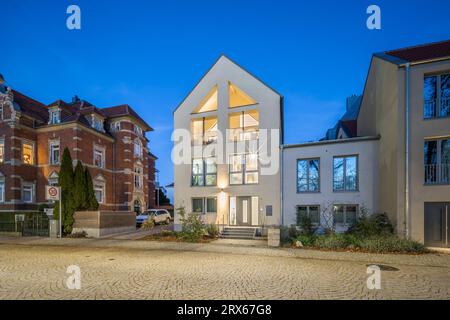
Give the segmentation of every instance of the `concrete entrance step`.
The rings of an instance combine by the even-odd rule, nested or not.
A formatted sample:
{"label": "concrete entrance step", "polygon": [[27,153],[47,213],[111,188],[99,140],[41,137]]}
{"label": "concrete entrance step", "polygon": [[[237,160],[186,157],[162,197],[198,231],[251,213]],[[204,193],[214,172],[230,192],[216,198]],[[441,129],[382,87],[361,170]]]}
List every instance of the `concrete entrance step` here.
{"label": "concrete entrance step", "polygon": [[231,239],[254,239],[255,237],[256,232],[256,228],[246,227],[225,227],[223,231],[221,232],[221,236],[222,238]]}

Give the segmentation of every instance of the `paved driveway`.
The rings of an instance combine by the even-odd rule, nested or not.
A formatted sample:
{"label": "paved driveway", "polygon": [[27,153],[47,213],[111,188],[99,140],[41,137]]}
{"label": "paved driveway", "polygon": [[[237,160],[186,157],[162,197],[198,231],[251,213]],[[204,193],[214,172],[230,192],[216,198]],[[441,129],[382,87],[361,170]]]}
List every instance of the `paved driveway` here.
{"label": "paved driveway", "polygon": [[[309,251],[276,250],[264,248],[234,247],[218,245],[205,245],[165,244],[142,241],[97,240],[92,242],[81,240],[67,240],[59,245],[47,245],[51,240],[30,240],[26,244],[0,244],[0,299],[194,299],[408,299],[450,299],[450,255],[408,256],[384,256],[328,253]],[[372,261],[379,261],[399,269],[398,271],[381,271],[381,290],[368,290],[366,284],[367,276],[367,266]],[[78,265],[81,271],[81,290],[69,290],[65,283],[69,276],[66,271],[69,265]]]}

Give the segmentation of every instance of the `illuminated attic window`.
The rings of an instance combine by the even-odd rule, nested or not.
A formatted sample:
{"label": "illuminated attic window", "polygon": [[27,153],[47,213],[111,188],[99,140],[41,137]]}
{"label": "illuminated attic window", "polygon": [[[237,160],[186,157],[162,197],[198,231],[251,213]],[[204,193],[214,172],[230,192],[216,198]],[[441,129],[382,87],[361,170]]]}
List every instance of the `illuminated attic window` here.
{"label": "illuminated attic window", "polygon": [[256,100],[255,100],[250,96],[238,87],[237,86],[230,82],[228,83],[229,99],[229,108],[234,108],[246,106],[253,105],[257,104]]}
{"label": "illuminated attic window", "polygon": [[205,97],[194,111],[193,113],[202,113],[206,112],[215,111],[218,109],[218,89],[216,84]]}

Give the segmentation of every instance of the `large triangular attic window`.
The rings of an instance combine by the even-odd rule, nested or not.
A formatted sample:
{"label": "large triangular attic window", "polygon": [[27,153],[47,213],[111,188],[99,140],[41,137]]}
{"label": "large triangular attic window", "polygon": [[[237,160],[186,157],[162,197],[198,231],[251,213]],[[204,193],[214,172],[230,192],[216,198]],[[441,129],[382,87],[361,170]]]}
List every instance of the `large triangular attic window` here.
{"label": "large triangular attic window", "polygon": [[238,87],[230,82],[229,82],[228,86],[229,96],[229,107],[231,108],[235,108],[244,106],[257,104],[257,102],[251,97]]}
{"label": "large triangular attic window", "polygon": [[206,112],[215,111],[218,109],[218,89],[216,84],[210,91],[206,96],[201,102],[197,108],[195,109],[193,113],[202,113]]}

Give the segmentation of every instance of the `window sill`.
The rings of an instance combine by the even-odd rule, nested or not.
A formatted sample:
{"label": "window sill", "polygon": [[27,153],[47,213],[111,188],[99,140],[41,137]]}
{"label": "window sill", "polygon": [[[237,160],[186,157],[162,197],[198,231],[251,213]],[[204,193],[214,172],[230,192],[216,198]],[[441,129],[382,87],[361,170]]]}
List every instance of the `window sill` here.
{"label": "window sill", "polygon": [[321,193],[320,189],[319,191],[297,191],[297,194],[319,194]]}
{"label": "window sill", "polygon": [[360,192],[358,188],[357,190],[333,190],[333,193],[358,193]]}
{"label": "window sill", "polygon": [[424,122],[425,121],[436,120],[441,120],[448,119],[446,120],[450,119],[450,115],[446,116],[432,117],[427,118],[423,117]]}
{"label": "window sill", "polygon": [[427,186],[446,186],[450,185],[450,182],[437,182],[435,183],[425,183],[422,185]]}

